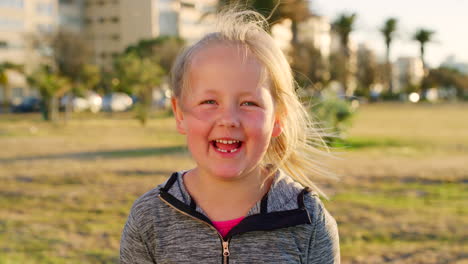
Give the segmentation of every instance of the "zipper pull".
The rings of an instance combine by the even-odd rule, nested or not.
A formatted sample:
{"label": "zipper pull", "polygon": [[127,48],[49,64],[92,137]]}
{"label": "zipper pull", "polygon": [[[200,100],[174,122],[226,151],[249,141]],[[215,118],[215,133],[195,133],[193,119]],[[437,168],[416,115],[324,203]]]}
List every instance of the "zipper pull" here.
{"label": "zipper pull", "polygon": [[223,248],[223,255],[225,258],[229,256],[230,255],[229,248],[229,241],[224,241],[222,242]]}
{"label": "zipper pull", "polygon": [[223,239],[222,243],[223,249],[223,264],[228,264],[228,259],[230,255],[229,248],[229,241],[224,241]]}

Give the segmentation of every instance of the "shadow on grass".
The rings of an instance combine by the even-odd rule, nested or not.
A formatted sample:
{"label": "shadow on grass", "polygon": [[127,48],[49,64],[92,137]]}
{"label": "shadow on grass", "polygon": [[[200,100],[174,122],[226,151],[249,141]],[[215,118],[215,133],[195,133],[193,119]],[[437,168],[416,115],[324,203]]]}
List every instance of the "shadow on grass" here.
{"label": "shadow on grass", "polygon": [[332,147],[336,148],[355,149],[371,148],[386,147],[406,147],[410,145],[406,143],[392,139],[384,138],[380,139],[358,138],[351,138],[346,140],[338,139],[332,143]]}
{"label": "shadow on grass", "polygon": [[26,161],[49,160],[71,159],[84,160],[107,159],[132,158],[154,156],[169,155],[182,153],[186,152],[186,146],[171,146],[169,147],[139,148],[135,149],[125,149],[106,151],[86,152],[68,153],[64,153],[45,155],[39,155],[19,157],[9,158],[0,158],[0,163],[5,163],[19,161]]}
{"label": "shadow on grass", "polygon": [[113,172],[116,174],[120,176],[145,176],[164,175],[170,175],[175,171],[169,170],[144,170],[138,169],[136,170],[120,170]]}

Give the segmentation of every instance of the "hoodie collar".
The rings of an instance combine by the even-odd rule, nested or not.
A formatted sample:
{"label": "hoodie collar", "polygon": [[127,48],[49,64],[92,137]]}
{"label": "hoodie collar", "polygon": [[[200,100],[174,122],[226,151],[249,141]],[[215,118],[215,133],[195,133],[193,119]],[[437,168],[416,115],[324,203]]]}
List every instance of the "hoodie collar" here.
{"label": "hoodie collar", "polygon": [[[226,241],[234,235],[254,231],[263,231],[289,227],[304,224],[311,224],[310,215],[304,205],[304,194],[308,192],[308,188],[301,188],[301,186],[293,181],[290,177],[279,171],[276,175],[268,193],[252,208],[244,219],[230,231],[223,239]],[[211,220],[206,215],[200,207],[196,206],[185,188],[183,181],[183,174],[186,172],[177,172],[172,175],[160,189],[159,197],[169,205],[173,207],[182,213],[203,221],[212,226]]]}
{"label": "hoodie collar", "polygon": [[[262,202],[266,204],[266,212],[277,212],[298,209],[297,196],[305,189],[298,183],[294,181],[291,177],[280,170],[278,170],[273,177],[274,178],[269,190],[266,195],[251,208],[247,214],[247,216],[258,214],[260,214],[262,209]],[[198,206],[195,207],[195,204],[187,190],[184,183],[184,174],[188,171],[181,171],[174,173],[176,178],[176,179],[172,186],[168,191],[169,193],[181,202],[191,207],[200,213],[206,215],[202,208]],[[163,186],[167,184],[168,180]]]}

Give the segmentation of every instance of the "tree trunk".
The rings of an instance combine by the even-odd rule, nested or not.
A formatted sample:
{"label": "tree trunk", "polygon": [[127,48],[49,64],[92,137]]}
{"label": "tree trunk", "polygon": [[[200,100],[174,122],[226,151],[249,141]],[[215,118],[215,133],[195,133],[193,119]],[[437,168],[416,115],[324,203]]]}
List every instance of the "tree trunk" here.
{"label": "tree trunk", "polygon": [[344,46],[344,55],[343,68],[344,66],[343,74],[343,78],[342,83],[344,90],[345,95],[348,96],[350,92],[349,90],[350,76],[351,75],[350,68],[350,58],[349,54],[350,54],[348,46]]}
{"label": "tree trunk", "polygon": [[296,20],[292,19],[291,28],[292,38],[291,43],[293,47],[297,46],[298,42],[298,22]]}
{"label": "tree trunk", "polygon": [[2,105],[3,109],[3,113],[7,113],[10,112],[11,100],[11,90],[8,83],[6,83],[3,87],[3,92],[4,90],[3,96],[3,100]]}
{"label": "tree trunk", "polygon": [[65,125],[71,118],[71,116],[73,109],[73,102],[72,93],[67,93],[66,96],[67,99],[65,103],[65,108],[64,121]]}
{"label": "tree trunk", "polygon": [[57,121],[58,99],[56,96],[52,96],[50,100],[49,109],[49,120],[53,122]]}
{"label": "tree trunk", "polygon": [[388,44],[386,54],[386,61],[387,75],[388,81],[387,79],[388,90],[389,94],[393,94],[394,90],[393,92],[393,69],[390,59],[390,47]]}

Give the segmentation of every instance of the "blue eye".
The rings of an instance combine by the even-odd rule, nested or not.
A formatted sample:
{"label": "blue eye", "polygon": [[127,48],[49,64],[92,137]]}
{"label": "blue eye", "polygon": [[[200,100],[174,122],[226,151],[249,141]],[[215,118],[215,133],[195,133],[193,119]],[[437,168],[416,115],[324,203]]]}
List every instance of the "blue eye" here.
{"label": "blue eye", "polygon": [[243,102],[242,101],[241,106],[257,106],[259,105],[254,102],[248,101],[245,102]]}
{"label": "blue eye", "polygon": [[206,101],[202,101],[201,104],[216,104],[216,101],[214,100],[204,100]]}

